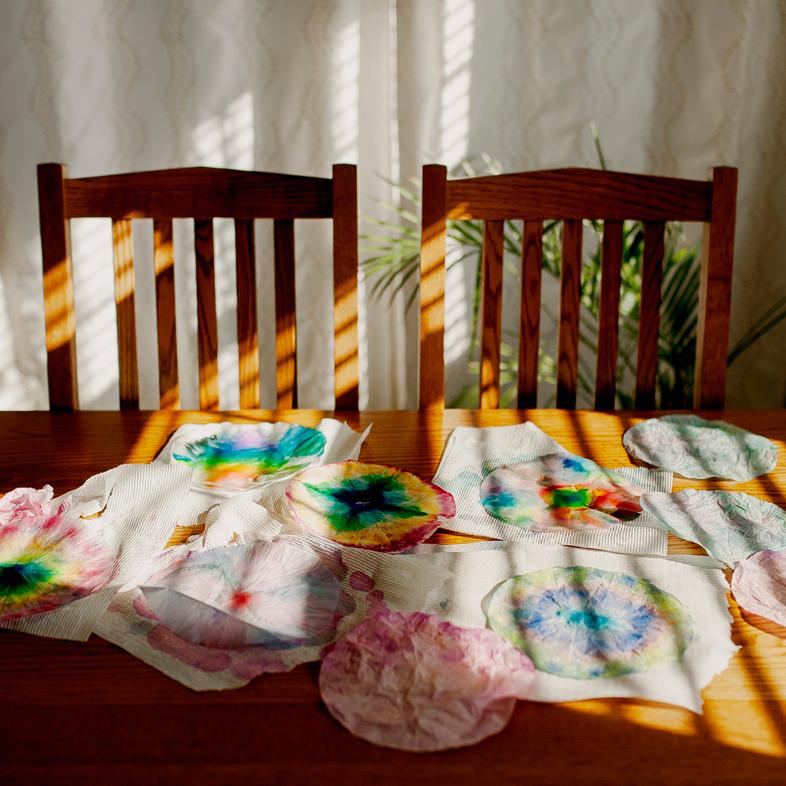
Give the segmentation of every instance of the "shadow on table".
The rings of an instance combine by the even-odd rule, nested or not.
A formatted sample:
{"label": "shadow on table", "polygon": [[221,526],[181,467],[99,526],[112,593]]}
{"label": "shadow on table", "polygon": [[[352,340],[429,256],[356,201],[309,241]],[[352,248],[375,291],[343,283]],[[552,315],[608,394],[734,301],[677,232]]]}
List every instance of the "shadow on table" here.
{"label": "shadow on table", "polygon": [[222,694],[194,694],[173,685],[171,700],[165,703],[116,706],[106,703],[68,709],[71,720],[52,735],[42,734],[39,714],[31,712],[4,713],[0,726],[5,751],[0,774],[3,784],[28,784],[54,780],[59,784],[105,784],[115,782],[174,783],[191,782],[206,786],[227,783],[411,784],[428,783],[474,784],[503,783],[572,784],[648,783],[689,784],[769,784],[782,782],[786,760],[729,746],[715,739],[707,723],[697,716],[692,733],[673,733],[640,725],[623,717],[641,704],[622,700],[604,703],[605,714],[581,712],[566,706],[520,702],[507,729],[474,747],[434,754],[410,754],[379,748],[352,737],[318,704],[313,685],[285,699],[264,677],[247,690]]}

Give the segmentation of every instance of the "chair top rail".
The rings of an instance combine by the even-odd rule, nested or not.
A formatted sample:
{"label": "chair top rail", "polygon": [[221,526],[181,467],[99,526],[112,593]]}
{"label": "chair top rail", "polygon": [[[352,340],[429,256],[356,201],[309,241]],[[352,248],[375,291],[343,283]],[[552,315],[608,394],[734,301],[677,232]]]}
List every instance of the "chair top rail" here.
{"label": "chair top rail", "polygon": [[64,212],[66,218],[101,217],[120,218],[194,218],[199,219],[221,217],[240,219],[266,218],[275,219],[314,218],[331,218],[333,214],[332,179],[272,173],[219,169],[207,167],[184,168],[69,179],[64,180]]}
{"label": "chair top rail", "polygon": [[448,219],[481,219],[486,220],[519,219],[529,220],[564,219],[667,221],[707,221],[711,220],[712,182],[578,168],[564,168],[539,171],[486,176],[447,181],[446,209]]}

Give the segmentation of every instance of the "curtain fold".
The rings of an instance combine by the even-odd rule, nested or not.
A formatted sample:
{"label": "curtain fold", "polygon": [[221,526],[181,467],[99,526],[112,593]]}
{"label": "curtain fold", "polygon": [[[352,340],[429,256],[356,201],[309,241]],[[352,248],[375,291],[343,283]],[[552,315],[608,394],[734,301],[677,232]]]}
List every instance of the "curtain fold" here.
{"label": "curtain fold", "polygon": [[[0,408],[46,408],[47,402],[35,165],[45,160],[67,163],[71,177],[185,165],[208,165],[329,176],[332,162],[358,163],[361,231],[376,231],[369,219],[390,217],[386,204],[398,198],[390,182],[418,178],[423,162],[451,165],[484,151],[498,158],[506,171],[598,164],[589,126],[596,123],[610,168],[700,178],[715,164],[740,167],[731,341],[735,341],[778,293],[786,294],[786,99],[780,87],[786,79],[786,3],[775,0],[486,0],[81,0],[77,2],[7,0],[0,15]],[[109,222],[83,220],[73,227],[80,398],[84,407],[105,408],[118,405]],[[406,309],[406,295],[375,301],[366,282],[360,283],[361,406],[372,408],[412,407],[416,404],[418,337],[416,311]],[[330,255],[330,228],[319,221],[296,229],[300,406],[332,407]],[[786,401],[785,323],[779,326],[730,367],[728,405],[782,407]],[[176,278],[182,406],[197,407],[194,276],[190,222],[176,222]],[[152,278],[152,231],[148,222],[135,222],[141,406],[157,407],[157,365]],[[232,222],[216,222],[216,255],[222,407],[237,406]],[[455,390],[465,381],[473,270],[457,265],[449,273],[449,381]],[[274,405],[272,293],[265,283],[272,269],[272,232],[259,221],[257,250],[263,405]],[[515,331],[517,298],[505,296],[505,325]]]}

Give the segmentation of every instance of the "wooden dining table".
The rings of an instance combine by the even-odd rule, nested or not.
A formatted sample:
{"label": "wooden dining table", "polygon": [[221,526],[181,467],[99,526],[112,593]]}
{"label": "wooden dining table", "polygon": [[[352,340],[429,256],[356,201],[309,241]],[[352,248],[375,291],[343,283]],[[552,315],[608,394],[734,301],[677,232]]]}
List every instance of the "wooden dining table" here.
{"label": "wooden dining table", "polygon": [[[730,595],[733,641],[741,647],[726,669],[703,690],[703,716],[672,706],[631,699],[613,699],[554,704],[519,701],[509,725],[500,733],[472,747],[432,754],[413,754],[375,747],[341,728],[319,701],[318,662],[298,667],[288,673],[264,675],[238,690],[195,693],[94,634],[86,643],[55,640],[0,630],[0,784],[74,784],[185,783],[198,785],[275,783],[312,784],[596,784],[629,783],[786,784],[786,629],[740,611]],[[309,410],[220,412],[0,412],[0,494],[15,487],[51,484],[59,494],[80,485],[87,477],[119,464],[151,461],[174,429],[185,422],[282,420],[315,426],[322,417],[333,415],[357,430],[374,424],[360,454],[363,460],[395,465],[431,479],[450,431],[458,425],[493,426],[532,421],[569,450],[611,467],[630,464],[620,440],[624,430],[648,414],[544,410],[325,412]],[[745,483],[674,479],[674,488],[720,488],[744,491],[786,507],[786,410],[707,413],[771,438],[780,448],[778,467],[767,475]],[[703,553],[702,548],[670,536],[669,553]],[[438,543],[469,539],[447,533],[437,533]]]}

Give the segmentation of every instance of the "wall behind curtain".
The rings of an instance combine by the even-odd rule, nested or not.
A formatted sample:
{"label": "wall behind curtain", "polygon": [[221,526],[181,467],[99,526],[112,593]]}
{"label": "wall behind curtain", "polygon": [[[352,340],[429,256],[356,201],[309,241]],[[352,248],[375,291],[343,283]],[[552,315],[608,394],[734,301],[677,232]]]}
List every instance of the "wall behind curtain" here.
{"label": "wall behind curtain", "polygon": [[[786,3],[775,0],[549,0],[542,2],[519,0],[102,0],[5,0],[0,12],[0,408],[47,407],[35,165],[43,160],[67,162],[71,177],[174,166],[213,165],[327,176],[334,161],[358,163],[362,217],[385,216],[381,202],[395,198],[385,180],[418,176],[422,163],[436,160],[450,165],[481,150],[499,157],[507,171],[559,166],[597,166],[588,124],[596,121],[611,168],[700,178],[716,163],[740,167],[732,341],[760,312],[768,296],[786,289],[786,99],[780,87],[786,82]],[[73,228],[80,396],[85,407],[116,407],[117,385],[110,225],[105,220],[81,220]],[[374,303],[361,285],[361,405],[378,409],[416,404],[417,318],[400,297],[391,305]],[[300,397],[302,406],[331,407],[330,291],[323,286],[330,264],[330,227],[304,222],[297,235]],[[786,324],[781,326],[737,361],[729,373],[730,406],[784,406]],[[195,312],[191,224],[176,222],[176,273],[182,406],[197,406]],[[134,221],[142,407],[158,405],[150,222]],[[231,222],[216,223],[221,401],[226,408],[238,405]],[[265,282],[273,266],[271,229],[258,221],[258,276],[263,405],[273,405],[272,294]],[[450,275],[448,354],[459,380],[467,343],[466,294],[472,272],[456,267]],[[515,310],[515,299],[505,304],[508,321]]]}

